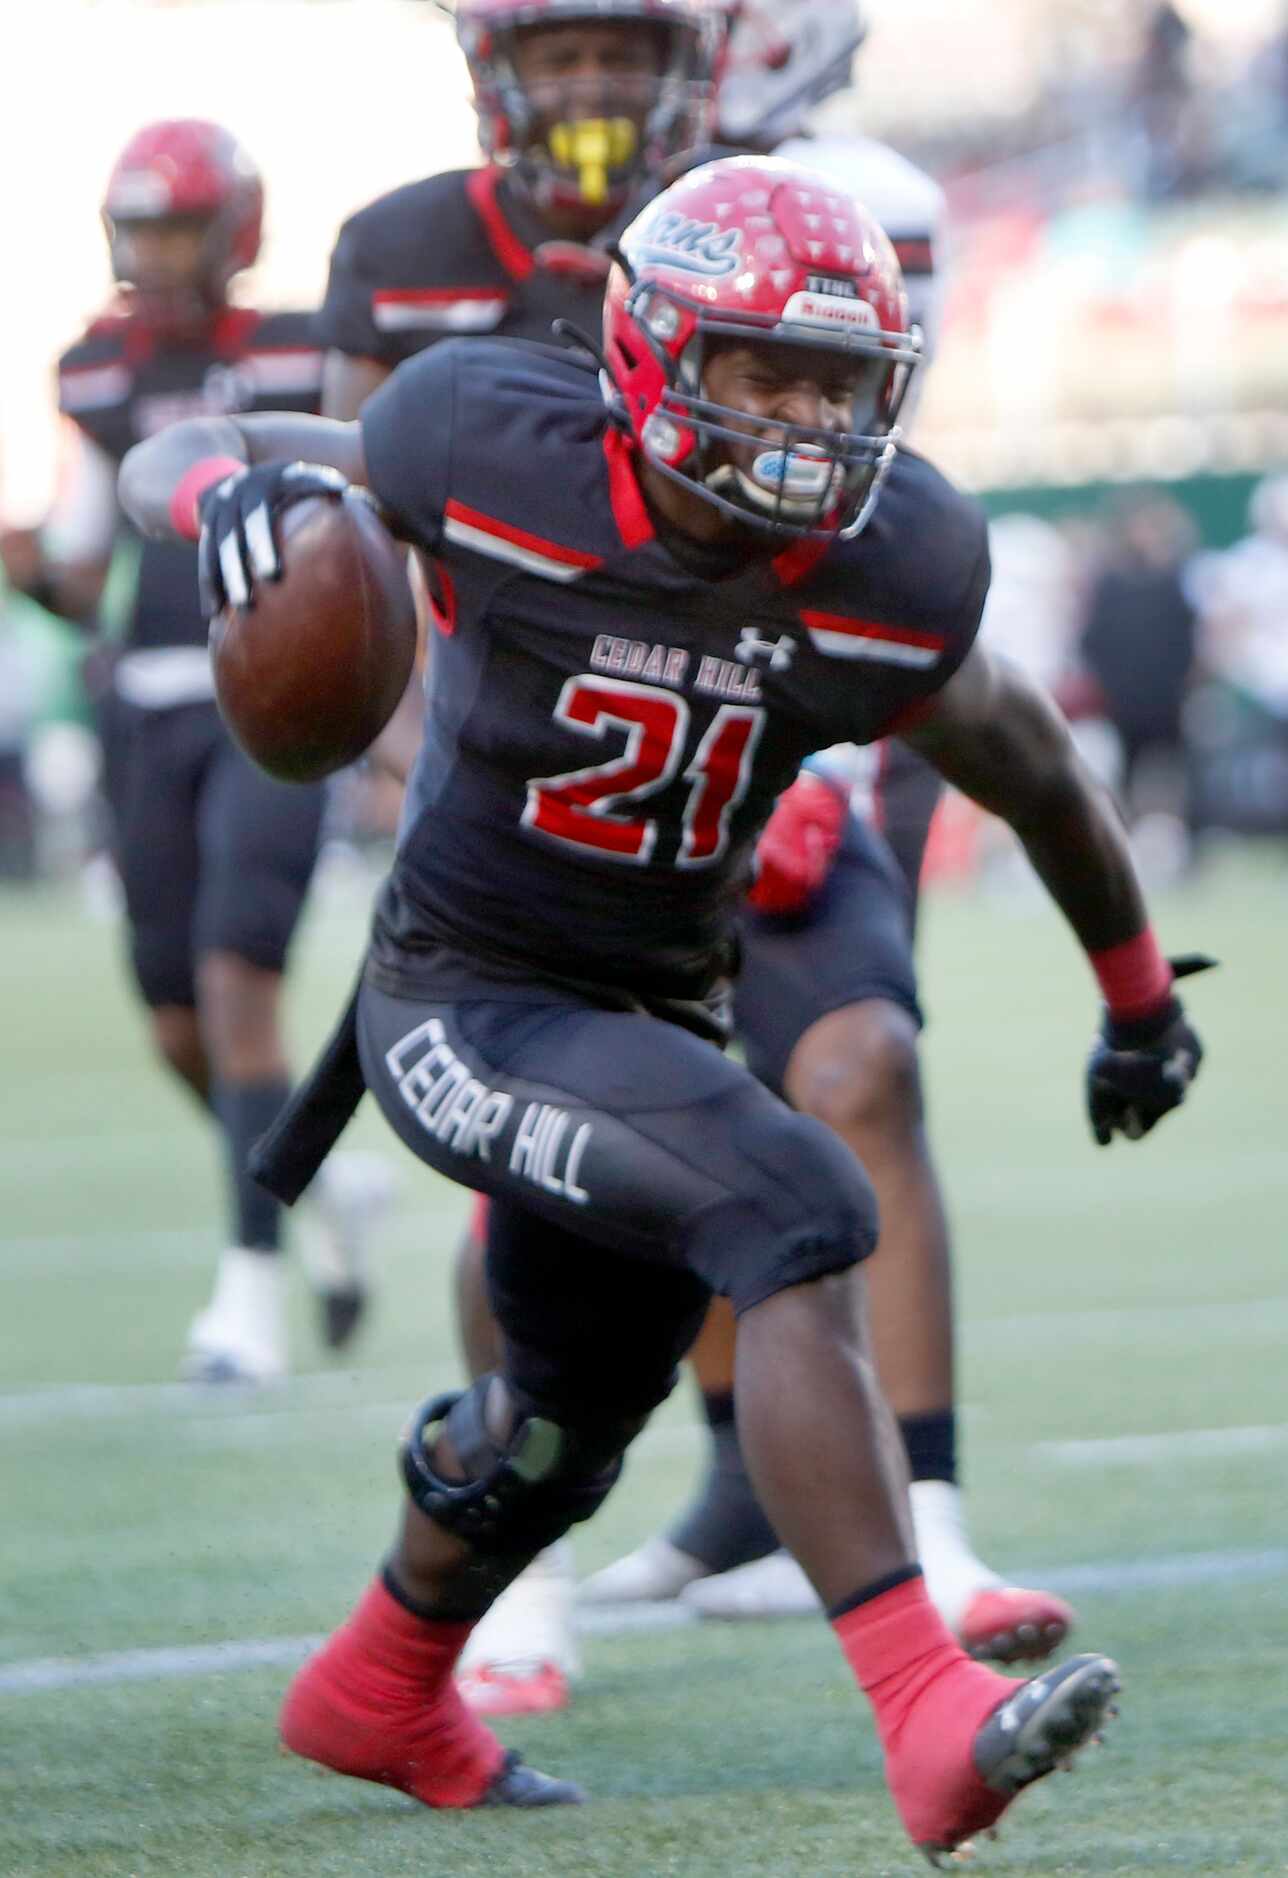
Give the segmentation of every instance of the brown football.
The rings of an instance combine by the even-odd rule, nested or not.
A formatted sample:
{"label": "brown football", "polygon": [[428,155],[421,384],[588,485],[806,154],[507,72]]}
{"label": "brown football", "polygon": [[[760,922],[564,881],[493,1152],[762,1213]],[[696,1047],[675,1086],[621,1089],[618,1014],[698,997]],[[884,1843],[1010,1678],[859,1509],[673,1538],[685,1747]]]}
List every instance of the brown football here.
{"label": "brown football", "polygon": [[236,741],[261,768],[283,781],[313,782],[358,760],[388,723],[412,675],[417,635],[415,611],[403,554],[364,495],[350,490],[341,498],[308,497],[284,509],[279,522],[282,578],[257,584],[253,606],[222,611],[211,624],[210,647],[218,706]]}

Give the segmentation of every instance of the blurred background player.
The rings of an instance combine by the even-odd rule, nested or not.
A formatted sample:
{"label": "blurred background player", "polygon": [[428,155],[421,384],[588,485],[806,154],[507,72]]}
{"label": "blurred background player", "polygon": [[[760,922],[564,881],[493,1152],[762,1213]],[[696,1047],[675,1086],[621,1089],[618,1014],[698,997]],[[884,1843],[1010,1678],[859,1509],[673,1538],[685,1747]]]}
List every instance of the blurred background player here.
{"label": "blurred background player", "polygon": [[[883,1387],[899,1419],[910,1470],[918,1549],[932,1597],[968,1650],[1004,1661],[1047,1655],[1067,1633],[1072,1613],[1050,1593],[1008,1586],[977,1556],[967,1534],[958,1481],[949,1229],[926,1133],[916,1042],[921,1022],[911,948],[921,864],[941,785],[934,771],[904,745],[890,741],[873,749],[830,752],[783,798],[761,845],[761,877],[743,921],[743,960],[736,991],[736,1023],[751,1068],[797,1108],[828,1123],[855,1152],[872,1177],[880,1203],[883,1237],[868,1276],[876,1356]],[[932,350],[938,315],[936,249],[942,234],[943,198],[937,184],[887,145],[863,137],[814,135],[809,127],[817,104],[849,84],[865,24],[852,0],[748,0],[739,11],[718,101],[721,143],[772,152],[819,171],[867,206],[887,230],[903,266],[912,317]],[[582,1596],[604,1602],[682,1597],[705,1615],[730,1618],[790,1614],[815,1608],[814,1592],[761,1513],[742,1461],[733,1409],[734,1315],[717,1301],[692,1355],[711,1443],[707,1470],[693,1502],[668,1530],[587,1581]]]}
{"label": "blurred background player", "polygon": [[[612,241],[634,212],[710,136],[715,72],[725,39],[726,14],[714,0],[459,0],[453,16],[472,82],[485,165],[431,176],[382,196],[349,219],[339,233],[317,329],[325,350],[323,414],[347,420],[401,362],[444,338],[471,334],[551,343],[557,318],[598,335]],[[539,1558],[473,1636],[461,1664],[470,1701],[491,1712],[560,1706],[579,1663],[571,1622],[573,1571],[570,1547],[564,1542]],[[474,1231],[461,1250],[462,1339],[473,1375],[494,1365],[496,1332],[484,1292],[482,1231]],[[401,747],[398,724],[382,740],[397,768],[408,772],[421,736],[422,702],[410,695]],[[441,618],[450,608],[450,590],[421,562]]]}
{"label": "blurred background player", "polygon": [[348,220],[339,233],[317,330],[325,347],[324,413],[347,419],[398,364],[443,337],[474,334],[551,342],[553,321],[563,318],[597,334],[612,239],[675,163],[705,140],[711,124],[712,83],[725,17],[713,0],[461,0],[451,11],[472,80],[484,166],[434,175],[384,195]]}
{"label": "blurred background player", "polygon": [[[124,890],[132,969],[157,1053],[199,1103],[223,1139],[230,1231],[209,1302],[191,1324],[182,1369],[192,1380],[267,1383],[287,1368],[281,1209],[245,1172],[248,1148],[278,1112],[289,1087],[279,1010],[284,964],[316,859],[324,809],[324,789],[275,783],[241,754],[221,724],[214,698],[192,548],[136,538],[116,505],[116,467],[132,445],[183,416],[259,408],[318,409],[321,360],[305,313],[263,314],[229,300],[230,284],[260,253],[264,205],[262,180],[244,148],[219,125],[195,119],[151,123],[130,139],[111,172],[102,210],[119,297],[59,362],[59,401],[77,436],[66,485],[42,529],[6,531],[0,545],[10,582],[57,613],[93,631],[112,556],[129,538],[138,560],[127,626],[110,659],[110,678],[99,702],[115,861]],[[337,1346],[352,1332],[363,1302],[362,1237],[388,1176],[374,1157],[356,1155],[320,1185],[310,1229],[311,1261],[327,1342]]]}

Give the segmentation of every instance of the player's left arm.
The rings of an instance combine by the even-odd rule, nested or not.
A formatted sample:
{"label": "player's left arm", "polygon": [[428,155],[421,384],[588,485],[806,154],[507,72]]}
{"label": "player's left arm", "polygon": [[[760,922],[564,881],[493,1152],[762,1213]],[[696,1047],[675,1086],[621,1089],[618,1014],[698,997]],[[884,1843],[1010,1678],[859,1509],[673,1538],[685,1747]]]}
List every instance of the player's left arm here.
{"label": "player's left arm", "polygon": [[1200,1063],[1202,1050],[1174,991],[1174,978],[1199,967],[1193,960],[1168,964],[1154,938],[1121,818],[1110,796],[1081,761],[1064,719],[1047,693],[1015,667],[976,644],[917,724],[900,733],[954,786],[1011,824],[1036,870],[1087,952],[1103,992],[1107,1011],[1088,1069],[1088,1100],[1093,1132],[1103,1146],[1118,1132],[1136,1139],[1182,1101]]}

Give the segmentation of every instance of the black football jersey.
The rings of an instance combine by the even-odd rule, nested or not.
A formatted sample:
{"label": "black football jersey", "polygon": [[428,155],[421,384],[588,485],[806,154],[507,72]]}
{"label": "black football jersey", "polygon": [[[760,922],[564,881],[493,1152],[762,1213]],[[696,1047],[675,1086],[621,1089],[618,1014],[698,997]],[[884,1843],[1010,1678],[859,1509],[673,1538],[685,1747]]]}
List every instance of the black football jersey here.
{"label": "black football jersey", "polygon": [[554,320],[565,318],[595,336],[602,325],[603,280],[585,279],[546,262],[541,248],[550,238],[501,169],[487,168],[447,172],[396,189],[363,208],[343,225],[333,253],[326,296],[315,326],[321,345],[393,367],[444,338],[475,335],[548,341]]}
{"label": "black football jersey", "polygon": [[[228,308],[201,339],[190,344],[159,337],[142,322],[127,316],[101,319],[59,360],[59,408],[113,461],[119,463],[131,447],[180,418],[260,410],[316,411],[319,407],[321,358],[309,315],[298,313],[261,314],[250,309]],[[208,630],[198,606],[195,549],[187,544],[143,539],[127,641],[133,649],[205,644]]]}
{"label": "black football jersey", "polygon": [[632,452],[611,418],[594,368],[553,348],[473,341],[440,345],[402,366],[365,406],[362,423],[370,485],[402,531],[435,561],[438,621],[422,751],[409,787],[398,857],[377,924],[376,956],[393,969],[428,941],[668,997],[700,994],[722,952],[760,828],[807,753],[840,742],[869,742],[907,718],[955,671],[974,639],[989,578],[983,512],[916,454],[900,453],[866,530],[853,541],[796,544],[776,558],[748,556],[716,579],[659,539],[635,477]]}

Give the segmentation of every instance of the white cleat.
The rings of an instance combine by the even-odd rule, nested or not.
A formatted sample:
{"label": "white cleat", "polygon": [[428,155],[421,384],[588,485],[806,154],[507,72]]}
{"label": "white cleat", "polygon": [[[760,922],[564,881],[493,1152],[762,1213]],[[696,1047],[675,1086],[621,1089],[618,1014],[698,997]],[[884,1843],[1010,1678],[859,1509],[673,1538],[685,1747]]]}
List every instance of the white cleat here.
{"label": "white cleat", "polygon": [[542,1551],[502,1594],[471,1633],[457,1667],[456,1680],[466,1702],[475,1712],[493,1715],[541,1714],[568,1706],[568,1685],[581,1674],[581,1656],[571,1620],[575,1583],[571,1542],[562,1540]]}
{"label": "white cleat", "polygon": [[610,1604],[670,1601],[680,1597],[687,1587],[708,1576],[707,1569],[699,1560],[677,1548],[666,1538],[658,1536],[647,1540],[636,1550],[589,1576],[580,1586],[578,1595],[583,1604]]}
{"label": "white cleat", "polygon": [[335,1153],[326,1161],[308,1191],[309,1211],[302,1222],[301,1258],[320,1307],[322,1338],[328,1349],[340,1349],[351,1340],[368,1305],[371,1290],[369,1248],[372,1232],[390,1209],[396,1196],[397,1180],[386,1158],[374,1152],[358,1150]]}
{"label": "white cleat", "polygon": [[691,1583],[680,1595],[681,1602],[705,1618],[730,1621],[810,1615],[819,1612],[820,1600],[796,1560],[783,1549],[738,1568]]}
{"label": "white cleat", "polygon": [[191,1322],[180,1374],[185,1380],[206,1384],[266,1385],[282,1380],[287,1373],[286,1276],[281,1255],[233,1247],[221,1254],[211,1301]]}

